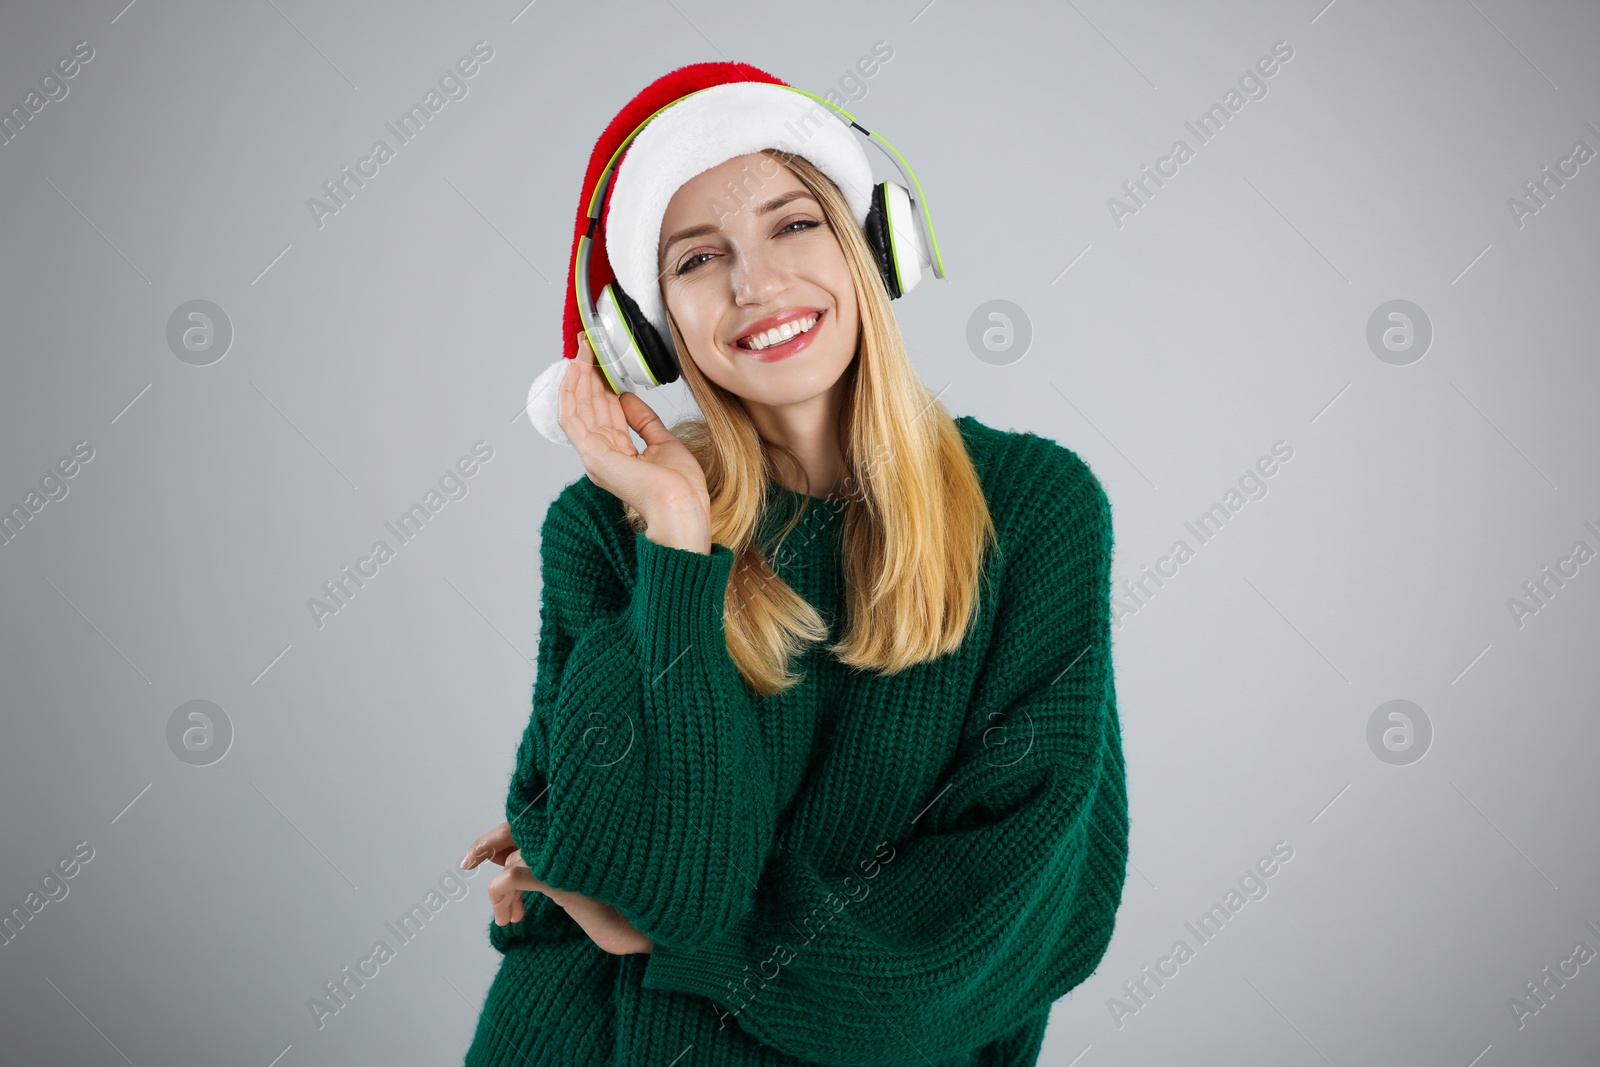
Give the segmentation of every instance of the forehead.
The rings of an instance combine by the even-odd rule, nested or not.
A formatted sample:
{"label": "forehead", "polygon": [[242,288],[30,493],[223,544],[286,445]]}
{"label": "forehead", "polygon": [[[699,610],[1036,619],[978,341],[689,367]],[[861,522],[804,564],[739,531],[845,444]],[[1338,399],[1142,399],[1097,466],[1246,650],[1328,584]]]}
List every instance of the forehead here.
{"label": "forehead", "polygon": [[661,238],[664,242],[676,228],[703,222],[719,221],[740,208],[764,202],[781,193],[804,188],[803,184],[791,170],[771,157],[760,152],[734,157],[691,178],[674,193],[664,213]]}

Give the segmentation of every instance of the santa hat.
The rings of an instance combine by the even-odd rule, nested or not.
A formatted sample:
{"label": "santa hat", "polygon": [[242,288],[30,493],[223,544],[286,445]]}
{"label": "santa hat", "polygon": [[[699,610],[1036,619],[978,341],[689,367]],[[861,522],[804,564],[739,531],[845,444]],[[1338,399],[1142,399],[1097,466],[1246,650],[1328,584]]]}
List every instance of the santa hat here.
{"label": "santa hat", "polygon": [[783,81],[751,65],[734,62],[706,62],[681,67],[656,79],[623,107],[595,143],[585,174],[574,228],[563,319],[561,356],[533,382],[526,407],[533,426],[552,441],[569,444],[557,421],[559,388],[569,360],[576,357],[582,323],[576,302],[577,241],[589,231],[588,211],[597,181],[625,139],[648,120],[624,152],[601,209],[602,233],[590,252],[589,291],[596,295],[613,280],[633,299],[669,349],[675,351],[659,286],[658,249],[662,219],[673,194],[690,179],[732,158],[772,147],[807,159],[838,185],[859,225],[866,225],[874,185],[869,161],[858,139],[829,106],[786,86]]}

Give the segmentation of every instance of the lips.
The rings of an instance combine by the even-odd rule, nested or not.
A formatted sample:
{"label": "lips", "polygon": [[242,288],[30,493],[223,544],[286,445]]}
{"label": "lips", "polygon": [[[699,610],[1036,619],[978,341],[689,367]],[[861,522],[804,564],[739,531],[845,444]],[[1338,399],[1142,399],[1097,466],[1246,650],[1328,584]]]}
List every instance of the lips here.
{"label": "lips", "polygon": [[811,328],[770,347],[758,350],[746,349],[736,344],[729,347],[744,357],[760,363],[774,363],[788,358],[808,348],[818,336],[822,327],[827,321],[825,312],[817,311],[815,322]]}
{"label": "lips", "polygon": [[734,337],[730,344],[743,350],[739,342],[752,336],[761,334],[795,320],[802,319],[814,314],[820,316],[823,309],[812,307],[798,307],[786,309],[774,315],[756,321],[750,324]]}

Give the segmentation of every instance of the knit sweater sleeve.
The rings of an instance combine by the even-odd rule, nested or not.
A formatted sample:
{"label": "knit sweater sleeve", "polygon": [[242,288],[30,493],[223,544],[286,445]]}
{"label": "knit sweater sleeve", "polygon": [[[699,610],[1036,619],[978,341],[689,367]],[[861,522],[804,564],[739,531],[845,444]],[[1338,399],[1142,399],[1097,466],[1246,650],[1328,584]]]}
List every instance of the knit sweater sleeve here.
{"label": "knit sweater sleeve", "polygon": [[[541,627],[532,714],[518,751],[507,800],[507,819],[527,865],[543,882],[612,904],[639,930],[674,943],[697,944],[724,930],[750,907],[754,878],[774,834],[774,804],[748,693],[727,648],[722,618],[733,553],[719,543],[707,555],[658,544],[622,522],[620,502],[584,478],[568,487],[547,511],[541,538]],[[526,892],[525,932],[535,935],[573,926],[541,893]]]}
{"label": "knit sweater sleeve", "polygon": [[997,1039],[1049,1007],[1093,972],[1109,943],[1124,882],[1128,829],[1125,775],[1113,680],[1110,621],[1111,507],[1099,483],[1075,454],[1046,439],[1029,436],[1048,445],[1043,473],[1016,471],[1022,505],[1014,507],[993,637],[954,761],[904,834],[822,867],[781,849],[768,859],[753,906],[732,928],[706,945],[656,944],[643,978],[646,988],[703,995],[722,1007],[718,1018],[792,1057],[841,1065],[941,1064]]}

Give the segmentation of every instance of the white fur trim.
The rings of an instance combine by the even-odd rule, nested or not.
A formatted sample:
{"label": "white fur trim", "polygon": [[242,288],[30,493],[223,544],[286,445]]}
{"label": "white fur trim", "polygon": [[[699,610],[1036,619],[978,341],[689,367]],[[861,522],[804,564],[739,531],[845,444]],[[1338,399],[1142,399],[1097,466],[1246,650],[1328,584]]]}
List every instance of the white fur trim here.
{"label": "white fur trim", "polygon": [[[701,91],[657,114],[630,144],[615,177],[607,219],[606,254],[620,284],[670,347],[672,342],[659,284],[658,251],[663,216],[672,196],[690,179],[732,158],[771,147],[805,157],[837,183],[860,225],[865,225],[874,184],[869,161],[857,134],[830,107],[788,87],[758,82],[734,82]],[[729,196],[731,210],[739,201]]]}
{"label": "white fur trim", "polygon": [[526,409],[531,424],[544,436],[553,442],[571,447],[571,443],[558,423],[558,411],[560,388],[567,368],[573,360],[559,358],[535,379],[529,390]]}

